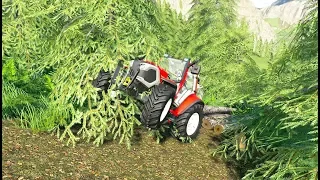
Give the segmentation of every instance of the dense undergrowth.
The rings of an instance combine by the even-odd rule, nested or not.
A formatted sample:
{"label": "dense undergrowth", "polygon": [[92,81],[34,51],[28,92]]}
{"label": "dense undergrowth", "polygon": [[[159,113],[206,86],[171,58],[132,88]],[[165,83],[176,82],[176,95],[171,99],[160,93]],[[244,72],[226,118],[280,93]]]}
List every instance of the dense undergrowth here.
{"label": "dense undergrowth", "polygon": [[[278,50],[267,70],[256,77],[256,81],[264,82],[256,85],[261,87],[260,91],[248,92],[248,96],[238,103],[231,98],[231,100],[223,99],[228,104],[238,107],[238,111],[233,117],[238,124],[225,132],[221,146],[213,151],[214,155],[221,155],[232,161],[236,161],[243,170],[242,175],[246,179],[262,179],[266,178],[275,179],[318,179],[318,173],[318,74],[318,14],[316,1],[310,1],[309,12],[307,16],[302,20],[294,31],[293,38],[288,45]],[[243,92],[237,87],[235,91],[237,95],[238,91]]]}
{"label": "dense undergrowth", "polygon": [[[2,15],[3,24],[2,59],[3,119],[13,118],[18,119],[21,125],[36,130],[58,130],[62,127],[66,128],[62,134],[58,134],[61,139],[74,144],[80,139],[85,139],[101,146],[107,136],[126,143],[129,147],[135,126],[140,124],[133,114],[139,113],[133,99],[127,96],[124,100],[111,98],[107,92],[101,102],[91,83],[101,69],[113,69],[119,59],[127,62],[135,57],[143,54],[152,61],[156,61],[166,52],[178,58],[189,57],[193,59],[201,59],[201,83],[204,87],[206,104],[232,106],[238,109],[233,117],[238,124],[224,133],[219,148],[214,150],[213,155],[222,155],[242,167],[241,172],[245,179],[265,178],[314,179],[318,176],[317,137],[318,73],[318,27],[317,1],[310,1],[309,14],[302,20],[293,33],[290,42],[279,42],[275,49],[273,43],[255,45],[253,38],[244,22],[237,20],[233,7],[234,1],[197,0],[192,8],[188,20],[183,19],[166,5],[158,2],[137,0],[131,1],[122,0],[118,1],[89,2],[71,1],[18,1],[2,1],[3,8]],[[258,55],[268,59],[268,66],[260,69],[255,60]],[[72,133],[71,128],[78,123],[83,127],[76,134]],[[125,107],[120,105],[125,102],[131,104]]]}

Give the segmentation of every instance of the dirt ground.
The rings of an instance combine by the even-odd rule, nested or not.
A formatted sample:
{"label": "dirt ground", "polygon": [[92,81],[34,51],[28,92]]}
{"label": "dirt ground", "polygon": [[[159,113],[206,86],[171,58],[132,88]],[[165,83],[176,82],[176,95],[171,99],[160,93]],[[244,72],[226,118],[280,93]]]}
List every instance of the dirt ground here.
{"label": "dirt ground", "polygon": [[210,157],[210,150],[213,146],[210,133],[202,129],[200,135],[197,140],[190,144],[185,144],[180,142],[173,138],[169,138],[163,143],[157,144],[153,137],[149,136],[147,131],[140,129],[136,139],[131,150],[128,150],[124,144],[120,145],[116,142],[109,142],[100,147],[84,143],[77,144],[75,148],[66,145],[58,140],[57,137],[44,132],[34,133],[27,129],[22,129],[13,125],[12,122],[2,120],[2,179],[63,179],[111,179],[109,180],[118,179],[126,180],[133,179],[164,179],[169,180],[173,179],[192,180],[198,179],[221,180],[229,180],[238,179],[233,169],[228,167],[222,162]]}

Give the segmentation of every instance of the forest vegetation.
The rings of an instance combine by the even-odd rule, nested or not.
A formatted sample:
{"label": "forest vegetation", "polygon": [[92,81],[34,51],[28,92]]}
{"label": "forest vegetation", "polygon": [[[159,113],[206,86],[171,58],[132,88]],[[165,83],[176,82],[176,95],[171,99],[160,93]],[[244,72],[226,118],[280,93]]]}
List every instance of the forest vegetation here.
{"label": "forest vegetation", "polygon": [[[139,111],[133,98],[119,92],[125,99],[112,99],[107,92],[100,101],[96,90],[91,83],[101,69],[107,70],[114,69],[119,59],[127,63],[135,57],[145,55],[147,59],[156,62],[165,52],[179,58],[201,59],[201,82],[205,92],[204,99],[206,104],[233,107],[237,109],[231,118],[235,125],[228,129],[221,136],[219,147],[211,150],[212,155],[221,157],[238,165],[243,179],[318,179],[318,1],[309,0],[308,13],[290,33],[286,38],[282,38],[276,43],[264,43],[260,41],[256,44],[245,22],[237,20],[234,10],[235,0],[196,0],[190,11],[190,16],[187,20],[173,10],[166,4],[155,1],[137,0],[83,1],[73,0],[65,1],[55,0],[43,1],[19,0],[13,1],[3,0],[2,8],[2,120],[14,119],[20,126],[38,131],[56,132],[59,139],[75,146],[81,139],[99,146],[109,137],[130,147],[135,128],[141,124],[134,115]],[[80,124],[81,128],[75,134],[70,128]],[[262,65],[257,63],[257,58],[262,58]],[[121,106],[124,102],[130,105]]]}

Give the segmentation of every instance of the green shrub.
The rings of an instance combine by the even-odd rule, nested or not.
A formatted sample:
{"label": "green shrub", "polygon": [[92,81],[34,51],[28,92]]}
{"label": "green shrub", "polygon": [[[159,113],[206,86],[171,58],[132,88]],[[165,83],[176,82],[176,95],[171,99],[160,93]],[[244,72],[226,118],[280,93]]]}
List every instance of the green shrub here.
{"label": "green shrub", "polygon": [[44,103],[38,100],[43,96],[47,97],[54,86],[51,81],[51,77],[47,74],[43,75],[37,75],[31,72],[31,70],[24,67],[19,66],[17,58],[6,58],[4,62],[2,69],[2,79],[3,83],[2,86],[3,92],[2,96],[3,100],[2,106],[3,114],[2,118],[15,118],[19,117],[20,111],[26,106],[30,106],[34,108],[44,108]]}

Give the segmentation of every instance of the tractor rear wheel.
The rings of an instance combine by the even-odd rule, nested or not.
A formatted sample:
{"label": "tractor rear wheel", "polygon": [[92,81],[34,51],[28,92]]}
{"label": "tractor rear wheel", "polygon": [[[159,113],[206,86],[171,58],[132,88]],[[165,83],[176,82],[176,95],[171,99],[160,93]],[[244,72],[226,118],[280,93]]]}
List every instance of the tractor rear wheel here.
{"label": "tractor rear wheel", "polygon": [[178,117],[176,121],[176,127],[178,131],[179,135],[178,139],[180,137],[188,138],[187,137],[194,139],[198,136],[202,123],[202,120],[204,116],[203,113],[203,105],[201,104],[195,104],[192,106],[179,116]]}
{"label": "tractor rear wheel", "polygon": [[165,119],[165,118],[168,114],[171,106],[174,100],[175,91],[176,91],[174,88],[169,85],[165,84],[159,84],[153,88],[151,95],[149,96],[142,109],[141,120],[142,123],[147,127],[153,129],[157,129]]}

